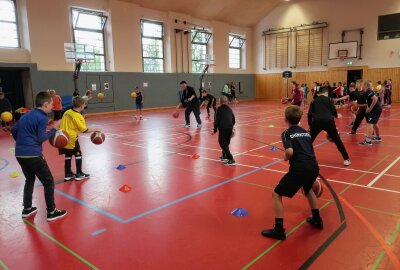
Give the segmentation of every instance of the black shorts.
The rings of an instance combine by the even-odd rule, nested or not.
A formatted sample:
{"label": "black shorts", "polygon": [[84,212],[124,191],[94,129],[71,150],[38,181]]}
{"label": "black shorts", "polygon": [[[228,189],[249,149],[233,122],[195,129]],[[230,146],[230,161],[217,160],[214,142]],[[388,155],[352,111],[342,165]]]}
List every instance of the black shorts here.
{"label": "black shorts", "polygon": [[278,184],[274,190],[278,195],[291,198],[297,193],[300,188],[304,188],[304,193],[307,195],[317,177],[319,173],[319,167],[311,168],[300,170],[293,170],[289,169],[289,172],[285,174]]}
{"label": "black shorts", "polygon": [[379,120],[380,116],[382,112],[382,109],[373,109],[370,113],[365,115],[366,122],[370,124],[377,124]]}
{"label": "black shorts", "polygon": [[79,141],[77,140],[75,144],[75,148],[73,149],[60,148],[59,151],[59,155],[73,156],[81,156],[82,154],[80,147]]}

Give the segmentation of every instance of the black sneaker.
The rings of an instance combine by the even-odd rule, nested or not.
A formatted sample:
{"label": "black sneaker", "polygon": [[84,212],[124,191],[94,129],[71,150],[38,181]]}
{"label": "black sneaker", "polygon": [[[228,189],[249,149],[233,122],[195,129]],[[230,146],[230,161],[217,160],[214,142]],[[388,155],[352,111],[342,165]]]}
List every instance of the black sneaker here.
{"label": "black sneaker", "polygon": [[280,240],[285,240],[286,238],[285,229],[279,229],[274,226],[274,228],[270,229],[263,230],[261,233],[261,235],[265,237],[272,238]]}
{"label": "black sneaker", "polygon": [[356,133],[356,131],[352,131],[346,134],[352,135],[355,135]]}
{"label": "black sneaker", "polygon": [[71,173],[72,174],[66,174],[64,178],[64,182],[70,181],[74,179],[75,177],[75,175]]}
{"label": "black sneaker", "polygon": [[25,218],[30,216],[37,212],[37,207],[32,207],[28,209],[23,209],[22,213],[22,217]]}
{"label": "black sneaker", "polygon": [[316,220],[318,219],[314,219],[311,215],[311,217],[309,217],[305,220],[309,223],[314,227],[318,229],[323,229],[323,223],[322,219]]}
{"label": "black sneaker", "polygon": [[234,160],[229,160],[225,162],[224,161],[224,165],[231,166],[235,166],[236,164]]}
{"label": "black sneaker", "polygon": [[377,136],[378,137],[374,137],[373,136],[372,141],[378,142],[381,142],[382,141],[381,137]]}
{"label": "black sneaker", "polygon": [[80,173],[75,174],[74,180],[75,179],[77,181],[83,180],[84,179],[88,179],[90,176],[90,174],[87,174],[82,172]]}
{"label": "black sneaker", "polygon": [[365,145],[370,146],[373,144],[371,143],[373,142],[369,141],[363,140],[365,141],[359,142],[359,145]]}
{"label": "black sneaker", "polygon": [[222,156],[219,158],[221,162],[225,162],[224,163],[228,161],[228,159],[226,157]]}
{"label": "black sneaker", "polygon": [[64,217],[67,213],[68,212],[64,210],[60,210],[56,208],[51,212],[48,212],[47,215],[47,221],[51,221]]}

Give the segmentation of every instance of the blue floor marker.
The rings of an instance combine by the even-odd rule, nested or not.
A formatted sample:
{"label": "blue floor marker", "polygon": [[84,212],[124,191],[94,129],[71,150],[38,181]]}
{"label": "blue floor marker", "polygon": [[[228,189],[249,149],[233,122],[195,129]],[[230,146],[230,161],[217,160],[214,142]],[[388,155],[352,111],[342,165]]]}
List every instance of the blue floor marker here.
{"label": "blue floor marker", "polygon": [[238,208],[234,209],[231,213],[233,215],[239,217],[244,217],[248,215],[249,213],[248,211],[242,208]]}
{"label": "blue floor marker", "polygon": [[124,170],[126,167],[126,165],[123,165],[121,164],[117,166],[116,169],[119,170]]}

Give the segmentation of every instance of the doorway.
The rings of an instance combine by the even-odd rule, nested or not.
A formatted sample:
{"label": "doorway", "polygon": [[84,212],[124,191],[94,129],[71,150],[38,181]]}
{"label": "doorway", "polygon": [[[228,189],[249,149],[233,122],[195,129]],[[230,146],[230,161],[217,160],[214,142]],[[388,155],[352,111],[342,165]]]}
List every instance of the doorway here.
{"label": "doorway", "polygon": [[4,92],[6,97],[10,101],[13,110],[23,107],[33,107],[33,99],[32,94],[30,73],[29,69],[14,68],[0,69],[0,91]]}
{"label": "doorway", "polygon": [[348,87],[353,81],[355,83],[358,79],[362,79],[363,75],[363,70],[348,70],[347,73],[347,83]]}

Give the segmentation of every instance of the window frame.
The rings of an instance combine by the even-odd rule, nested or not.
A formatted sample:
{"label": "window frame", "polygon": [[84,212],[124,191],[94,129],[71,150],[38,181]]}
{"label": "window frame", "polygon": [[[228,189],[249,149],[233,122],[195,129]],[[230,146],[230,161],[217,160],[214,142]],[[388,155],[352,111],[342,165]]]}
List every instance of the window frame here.
{"label": "window frame", "polygon": [[0,19],[0,23],[11,23],[16,25],[17,37],[17,43],[18,43],[17,47],[13,47],[3,46],[0,45],[0,48],[4,48],[15,49],[21,48],[21,39],[19,27],[19,15],[18,13],[16,0],[8,0],[14,4],[15,16],[15,22],[14,22],[3,20]]}
{"label": "window frame", "polygon": [[[142,60],[142,69],[144,73],[165,73],[165,44],[164,39],[165,31],[165,27],[163,22],[146,19],[142,19],[140,20],[141,34],[141,40]],[[162,48],[163,56],[162,58],[156,57],[146,57],[144,56],[143,43],[143,38],[149,39],[160,40],[161,40],[162,44]],[[144,23],[148,23],[152,24],[161,25],[162,29],[161,33],[162,33],[161,37],[145,36],[144,33],[143,25]],[[153,72],[145,71],[145,59],[155,59],[162,60],[163,64],[162,65],[162,72]]]}
{"label": "window frame", "polygon": [[[229,34],[228,39],[229,43],[228,50],[228,65],[230,69],[241,69],[243,68],[242,59],[242,50],[244,43],[245,45],[246,40],[245,38],[239,35],[235,34]],[[230,62],[231,56],[229,51],[232,49],[234,49],[239,51],[239,67],[232,67],[231,64],[231,60]],[[239,40],[239,46],[233,46],[232,44],[236,38],[237,39]],[[231,36],[233,40],[229,41],[229,39]]]}
{"label": "window frame", "polygon": [[[90,70],[82,69],[82,71],[89,72],[105,72],[109,69],[107,67],[107,63],[106,42],[105,31],[104,31],[108,17],[104,15],[104,12],[86,9],[85,9],[78,7],[71,7],[72,30],[73,38],[73,43],[76,44],[75,30],[80,31],[84,31],[89,32],[98,33],[102,34],[103,38],[103,54],[94,54],[94,57],[99,56],[103,56],[104,58],[104,70]],[[101,28],[103,28],[100,30],[90,29],[86,28],[76,27],[77,21],[78,23],[79,16],[81,13],[85,14],[98,16],[103,20]],[[78,11],[79,13],[75,22],[74,21],[73,11]],[[89,45],[91,44],[87,44],[85,45]]]}
{"label": "window frame", "polygon": [[[207,30],[193,28],[191,32],[196,32],[194,36],[191,37],[191,41],[192,53],[193,56],[193,44],[198,45],[205,46],[206,48],[206,54],[208,54],[209,50],[208,44],[212,36],[212,33]],[[204,42],[193,41],[198,33],[201,33],[206,35],[206,41]],[[202,73],[202,71],[193,71],[193,62],[197,62],[198,63],[202,61],[203,60],[199,59],[194,60],[192,56],[191,63],[192,61],[192,73]]]}

